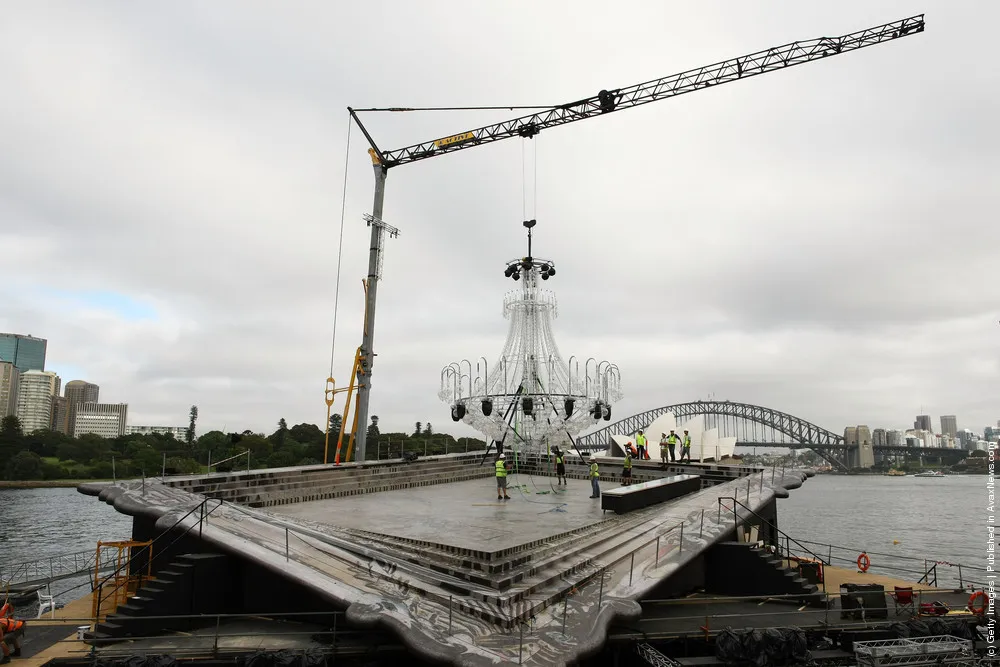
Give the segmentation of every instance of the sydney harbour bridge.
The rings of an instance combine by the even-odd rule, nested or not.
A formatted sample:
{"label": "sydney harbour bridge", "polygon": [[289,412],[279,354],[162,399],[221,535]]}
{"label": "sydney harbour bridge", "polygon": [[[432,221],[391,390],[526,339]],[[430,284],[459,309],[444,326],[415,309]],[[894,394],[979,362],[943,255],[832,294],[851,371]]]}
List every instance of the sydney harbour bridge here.
{"label": "sydney harbour bridge", "polygon": [[[718,428],[720,436],[736,437],[738,447],[780,447],[792,449],[810,449],[836,469],[845,470],[858,466],[859,445],[846,443],[844,437],[796,416],[766,407],[737,402],[708,400],[675,404],[652,409],[614,422],[587,435],[576,438],[579,451],[595,451],[607,449],[613,435],[631,435],[664,414],[672,413],[679,423],[699,415],[704,418],[706,428]],[[876,460],[901,460],[905,457],[919,456],[926,460],[938,459],[941,464],[954,464],[969,454],[965,450],[949,448],[917,448],[894,445],[870,445]]]}

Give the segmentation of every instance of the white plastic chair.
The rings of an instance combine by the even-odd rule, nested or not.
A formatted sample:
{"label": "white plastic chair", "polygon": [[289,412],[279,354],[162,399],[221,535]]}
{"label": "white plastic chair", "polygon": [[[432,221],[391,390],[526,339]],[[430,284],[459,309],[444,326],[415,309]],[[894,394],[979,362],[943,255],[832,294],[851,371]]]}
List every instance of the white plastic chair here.
{"label": "white plastic chair", "polygon": [[52,618],[55,618],[54,613],[56,609],[56,605],[54,601],[54,597],[51,593],[50,588],[47,584],[45,588],[47,594],[43,594],[40,589],[36,591],[39,602],[39,609],[37,618],[42,618],[45,612],[49,611]]}

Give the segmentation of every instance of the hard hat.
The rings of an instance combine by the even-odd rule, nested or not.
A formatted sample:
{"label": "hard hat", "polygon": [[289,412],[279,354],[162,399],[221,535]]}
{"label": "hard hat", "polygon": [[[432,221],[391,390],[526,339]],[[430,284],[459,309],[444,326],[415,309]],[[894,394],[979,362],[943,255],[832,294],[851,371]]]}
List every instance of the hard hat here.
{"label": "hard hat", "polygon": [[633,444],[630,440],[627,444],[630,446]]}
{"label": "hard hat", "polygon": [[501,459],[505,459],[505,454],[501,453],[498,458]]}

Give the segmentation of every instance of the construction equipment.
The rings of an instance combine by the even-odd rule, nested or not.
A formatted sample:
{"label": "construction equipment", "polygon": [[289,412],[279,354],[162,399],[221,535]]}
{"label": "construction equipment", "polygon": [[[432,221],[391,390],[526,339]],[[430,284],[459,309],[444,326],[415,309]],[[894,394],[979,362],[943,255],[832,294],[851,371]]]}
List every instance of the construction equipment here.
{"label": "construction equipment", "polygon": [[[381,151],[358,117],[357,111],[413,111],[407,108],[348,110],[369,143],[375,178],[374,198],[371,220],[381,221],[388,168],[394,167],[513,137],[532,138],[544,129],[606,114],[809,62],[826,58],[923,32],[926,24],[922,14],[837,37],[824,37],[783,45],[624,88],[600,91],[597,95],[547,109],[530,115],[389,151]],[[366,303],[366,328],[361,347],[359,376],[366,377],[359,387],[356,418],[363,430],[357,434],[358,458],[364,460],[366,445],[365,426],[367,422],[372,373],[377,279],[381,265],[381,240],[385,230],[380,226],[372,224]]]}

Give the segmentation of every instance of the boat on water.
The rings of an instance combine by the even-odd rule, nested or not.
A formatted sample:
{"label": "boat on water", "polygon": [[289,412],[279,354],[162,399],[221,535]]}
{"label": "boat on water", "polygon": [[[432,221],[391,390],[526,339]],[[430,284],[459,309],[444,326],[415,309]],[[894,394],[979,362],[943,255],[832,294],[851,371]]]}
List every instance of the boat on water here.
{"label": "boat on water", "polygon": [[885,473],[886,476],[906,476],[906,473],[903,471],[895,469],[892,469]]}
{"label": "boat on water", "polygon": [[928,477],[945,477],[946,475],[939,471],[926,471],[912,475],[915,477],[927,478]]}

